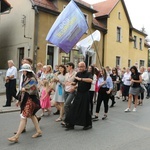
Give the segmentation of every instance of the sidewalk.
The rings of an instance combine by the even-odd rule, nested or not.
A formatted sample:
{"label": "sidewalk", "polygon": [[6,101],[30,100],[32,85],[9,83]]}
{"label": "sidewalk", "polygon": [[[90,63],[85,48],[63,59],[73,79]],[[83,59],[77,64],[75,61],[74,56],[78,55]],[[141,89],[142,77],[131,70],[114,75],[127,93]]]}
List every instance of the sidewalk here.
{"label": "sidewalk", "polygon": [[14,100],[11,104],[11,107],[4,107],[2,106],[6,104],[6,95],[4,94],[0,94],[0,113],[6,113],[11,112],[20,111],[20,107],[16,107],[15,105],[15,101]]}

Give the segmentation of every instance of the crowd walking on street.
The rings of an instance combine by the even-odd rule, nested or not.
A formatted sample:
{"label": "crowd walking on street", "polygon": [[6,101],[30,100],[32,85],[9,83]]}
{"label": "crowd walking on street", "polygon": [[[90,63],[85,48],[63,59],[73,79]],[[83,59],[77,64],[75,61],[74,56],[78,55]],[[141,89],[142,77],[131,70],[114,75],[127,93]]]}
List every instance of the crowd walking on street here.
{"label": "crowd walking on street", "polygon": [[[64,64],[56,65],[54,71],[51,65],[43,65],[41,62],[37,63],[37,68],[36,72],[33,71],[32,66],[32,60],[29,58],[24,58],[22,61],[22,65],[19,71],[19,91],[17,92],[16,88],[17,70],[13,61],[14,60],[8,60],[8,68],[5,79],[6,83],[6,104],[2,107],[11,107],[11,103],[13,96],[16,100],[16,106],[20,108],[20,121],[18,129],[14,136],[8,138],[9,141],[14,143],[18,142],[21,133],[26,132],[27,118],[31,118],[31,119],[36,130],[36,133],[31,138],[36,138],[42,136],[42,131],[40,128],[39,122],[46,114],[49,116],[54,115],[58,115],[55,121],[61,124],[63,128],[67,131],[75,129],[76,126],[82,126],[84,130],[88,130],[93,128],[93,121],[99,120],[100,114],[101,105],[103,102],[104,108],[104,112],[101,120],[109,119],[108,112],[111,112],[111,109],[115,109],[115,105],[117,105],[116,99],[120,99],[123,103],[127,101],[127,107],[123,112],[131,112],[131,104],[134,103],[133,112],[137,112],[137,105],[143,106],[143,102],[144,96],[148,99],[150,96],[150,68],[145,69],[142,65],[139,69],[135,66],[120,69],[120,66],[112,67],[109,66],[97,68],[94,64],[92,65],[86,66],[85,62],[79,62],[77,67],[75,69],[75,64],[71,62]],[[41,109],[41,113],[39,117],[35,114]],[[56,108],[56,112],[52,112],[51,106]],[[97,107],[93,107],[95,103]],[[111,104],[109,107],[109,100]]]}

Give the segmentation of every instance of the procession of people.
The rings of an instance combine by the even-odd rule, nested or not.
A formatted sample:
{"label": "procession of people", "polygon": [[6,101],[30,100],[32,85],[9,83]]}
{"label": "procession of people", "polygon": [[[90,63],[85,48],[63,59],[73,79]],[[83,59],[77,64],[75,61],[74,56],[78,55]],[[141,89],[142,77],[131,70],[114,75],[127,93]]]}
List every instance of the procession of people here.
{"label": "procession of people", "polygon": [[[117,104],[115,99],[122,99],[122,101],[128,101],[128,105],[124,112],[131,112],[131,104],[133,101],[134,105],[133,111],[136,112],[138,105],[143,105],[144,92],[147,91],[147,95],[146,98],[149,98],[150,89],[149,87],[150,79],[149,68],[146,70],[143,66],[139,69],[135,66],[125,68],[121,69],[117,66],[112,68],[109,66],[98,68],[94,65],[86,66],[86,62],[79,62],[76,69],[74,63],[70,62],[64,65],[56,65],[54,72],[51,65],[43,65],[40,61],[37,65],[37,70],[36,74],[32,69],[32,60],[29,58],[23,58],[21,69],[19,71],[20,78],[19,81],[19,90],[17,93],[16,86],[17,70],[12,59],[8,61],[8,69],[6,75],[6,103],[3,107],[10,107],[12,98],[13,97],[17,99],[16,106],[20,107],[20,121],[18,129],[14,136],[8,138],[9,141],[14,143],[18,142],[21,133],[26,131],[27,118],[30,118],[35,126],[36,132],[31,138],[34,138],[42,136],[42,130],[40,129],[39,122],[46,113],[50,116],[52,112],[51,106],[56,107],[56,112],[52,113],[59,116],[55,121],[60,123],[63,128],[64,126],[66,131],[75,129],[75,126],[82,126],[84,131],[85,130],[93,129],[92,122],[98,120],[100,115],[99,114],[102,102],[103,102],[104,106],[104,112],[102,120],[106,120],[108,117],[109,108],[113,107]],[[35,115],[41,108],[42,112],[40,116]],[[109,107],[109,100],[111,100],[111,104]],[[93,107],[95,102],[96,106]]]}

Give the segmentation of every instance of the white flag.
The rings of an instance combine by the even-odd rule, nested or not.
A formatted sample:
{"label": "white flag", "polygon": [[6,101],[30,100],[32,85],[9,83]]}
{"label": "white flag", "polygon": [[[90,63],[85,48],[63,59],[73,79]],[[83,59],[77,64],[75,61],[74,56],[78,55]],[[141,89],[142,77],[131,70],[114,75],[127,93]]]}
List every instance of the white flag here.
{"label": "white flag", "polygon": [[86,38],[80,41],[76,44],[77,48],[82,51],[82,53],[84,56],[85,58],[86,54],[86,53],[89,49],[90,51],[90,47],[91,48],[94,41],[100,41],[101,35],[99,31],[97,30],[94,32]]}

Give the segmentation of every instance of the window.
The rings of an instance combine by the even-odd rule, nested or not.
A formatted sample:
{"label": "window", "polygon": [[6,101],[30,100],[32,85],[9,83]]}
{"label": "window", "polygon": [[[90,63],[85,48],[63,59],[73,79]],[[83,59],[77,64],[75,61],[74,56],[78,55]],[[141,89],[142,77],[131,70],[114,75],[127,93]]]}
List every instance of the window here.
{"label": "window", "polygon": [[[84,13],[83,14],[88,25],[88,15]],[[88,33],[88,30],[85,32]]]}
{"label": "window", "polygon": [[117,27],[117,42],[121,42],[121,28],[119,27]]}
{"label": "window", "polygon": [[84,15],[86,21],[87,21],[88,24],[88,15],[84,13],[82,14]]}
{"label": "window", "polygon": [[52,46],[48,46],[47,53],[47,65],[49,65],[53,66],[54,52],[54,47]]}
{"label": "window", "polygon": [[79,62],[84,61],[85,60],[83,54],[82,54],[77,50],[72,50],[72,52],[73,60],[72,60],[75,65],[75,68],[77,68]]}
{"label": "window", "polygon": [[116,56],[116,66],[120,66],[120,57],[118,56]]}
{"label": "window", "polygon": [[23,57],[24,59],[24,47],[18,49],[19,53],[19,70],[21,68]]}
{"label": "window", "polygon": [[118,12],[118,19],[121,20],[121,14],[122,13]]}
{"label": "window", "polygon": [[145,61],[144,60],[140,60],[140,66],[138,67],[144,66]]}
{"label": "window", "polygon": [[139,41],[139,47],[141,51],[142,49],[142,38],[140,38]]}
{"label": "window", "polygon": [[131,60],[128,60],[128,67],[131,67]]}
{"label": "window", "polygon": [[137,36],[134,36],[134,48],[137,48]]}

